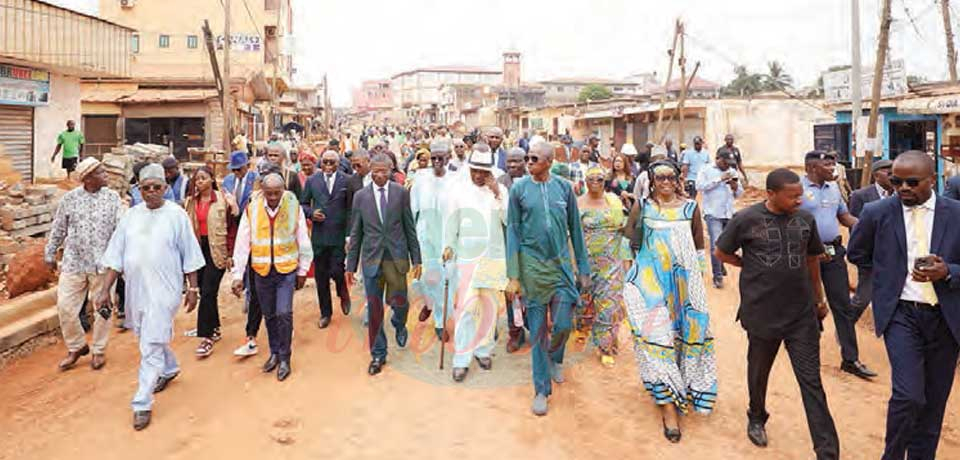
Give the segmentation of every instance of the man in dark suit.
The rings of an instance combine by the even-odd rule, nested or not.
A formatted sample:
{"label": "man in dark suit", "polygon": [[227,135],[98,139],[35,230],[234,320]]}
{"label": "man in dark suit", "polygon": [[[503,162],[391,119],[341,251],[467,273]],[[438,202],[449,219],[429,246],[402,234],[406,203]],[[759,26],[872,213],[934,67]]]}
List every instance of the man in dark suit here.
{"label": "man in dark suit", "polygon": [[956,176],[949,178],[945,186],[943,196],[956,200],[960,200],[960,175]]}
{"label": "man in dark suit", "polygon": [[346,278],[349,284],[353,284],[354,276],[362,256],[362,272],[369,313],[368,334],[372,358],[367,372],[371,375],[378,375],[386,361],[387,343],[383,328],[384,306],[384,293],[393,310],[392,323],[396,331],[396,340],[399,347],[405,347],[408,337],[406,322],[409,305],[407,296],[406,275],[412,263],[413,276],[419,279],[421,272],[421,257],[408,193],[403,186],[389,181],[393,161],[384,154],[377,154],[371,162],[371,173],[372,183],[355,194],[354,199]]}
{"label": "man in dark suit", "polygon": [[321,173],[312,175],[305,183],[301,203],[305,213],[313,222],[311,239],[314,253],[314,269],[320,312],[318,327],[322,329],[329,326],[332,315],[332,302],[329,285],[331,277],[334,280],[343,315],[349,315],[351,308],[350,297],[344,275],[345,242],[352,197],[348,190],[349,176],[337,170],[340,162],[339,154],[332,150],[327,150],[321,156]]}
{"label": "man in dark suit", "polygon": [[[893,162],[889,160],[880,160],[873,163],[871,167],[874,183],[868,186],[860,188],[851,194],[849,208],[850,214],[859,219],[864,206],[867,204],[894,195],[894,190],[889,180]],[[859,318],[871,302],[872,294],[872,277],[870,268],[858,268],[858,280],[856,292],[850,301],[853,318]]]}
{"label": "man in dark suit", "polygon": [[849,261],[860,267],[872,267],[875,331],[883,337],[891,365],[892,395],[888,405],[884,460],[921,459],[935,458],[946,405],[955,375],[960,344],[960,234],[954,230],[960,227],[960,202],[937,196],[932,189],[935,185],[934,164],[924,152],[908,151],[899,155],[893,164],[891,182],[896,189],[897,195],[870,204],[864,208],[859,223],[853,228],[848,255]]}
{"label": "man in dark suit", "polygon": [[350,161],[353,173],[349,178],[347,183],[348,187],[348,193],[352,202],[352,197],[361,189],[371,183],[370,172],[370,158],[369,153],[365,150],[361,149],[352,153]]}
{"label": "man in dark suit", "polygon": [[880,160],[873,163],[871,167],[874,183],[868,186],[860,188],[852,193],[850,197],[849,208],[850,214],[855,217],[859,218],[864,206],[869,203],[893,195],[894,191],[893,187],[890,183],[889,178],[892,168],[892,161],[888,160]]}

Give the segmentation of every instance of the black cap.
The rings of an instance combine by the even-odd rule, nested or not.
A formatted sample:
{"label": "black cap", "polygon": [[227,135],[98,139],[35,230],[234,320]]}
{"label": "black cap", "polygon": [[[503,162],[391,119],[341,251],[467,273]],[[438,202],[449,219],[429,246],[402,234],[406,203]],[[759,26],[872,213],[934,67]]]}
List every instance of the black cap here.
{"label": "black cap", "polygon": [[805,161],[818,160],[828,160],[826,159],[836,160],[836,155],[832,153],[816,150],[808,152],[805,156]]}

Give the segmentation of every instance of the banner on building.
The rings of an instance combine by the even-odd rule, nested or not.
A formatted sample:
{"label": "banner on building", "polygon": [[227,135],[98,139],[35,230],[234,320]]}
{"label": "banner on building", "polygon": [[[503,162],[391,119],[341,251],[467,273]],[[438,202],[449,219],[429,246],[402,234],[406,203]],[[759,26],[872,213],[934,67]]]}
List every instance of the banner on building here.
{"label": "banner on building", "polygon": [[23,67],[0,64],[0,104],[12,105],[39,106],[48,105],[50,96],[50,72]]}
{"label": "banner on building", "polygon": [[[255,34],[231,34],[231,50],[241,52],[259,52],[262,48],[262,42],[260,36]],[[216,48],[221,51],[224,47],[224,35],[219,35],[216,39]]]}
{"label": "banner on building", "polygon": [[[824,97],[828,103],[851,102],[851,69],[846,69],[838,71],[823,73],[823,81]],[[894,97],[908,93],[904,60],[889,60],[883,71],[883,78],[881,86],[881,98]],[[863,100],[869,100],[871,96],[874,73],[873,67],[862,69],[861,80],[861,93]]]}

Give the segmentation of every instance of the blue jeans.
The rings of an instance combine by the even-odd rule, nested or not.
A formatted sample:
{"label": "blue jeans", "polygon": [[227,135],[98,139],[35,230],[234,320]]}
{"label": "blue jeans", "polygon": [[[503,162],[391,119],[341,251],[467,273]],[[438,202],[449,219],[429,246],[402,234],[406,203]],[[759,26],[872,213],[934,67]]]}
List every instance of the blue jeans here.
{"label": "blue jeans", "polygon": [[364,288],[367,301],[369,315],[368,326],[368,338],[370,345],[372,358],[386,359],[387,353],[387,342],[383,326],[384,312],[384,297],[393,310],[391,322],[397,332],[406,329],[407,314],[409,309],[406,281],[406,272],[401,272],[394,262],[383,260],[376,276],[364,276]]}
{"label": "blue jeans", "polygon": [[723,263],[714,255],[715,245],[716,241],[727,225],[730,219],[724,218],[716,218],[709,215],[705,217],[709,239],[710,247],[710,256],[712,272],[714,280],[722,279],[723,275]]}
{"label": "blue jeans", "polygon": [[[564,358],[565,346],[571,331],[575,301],[561,300],[555,297],[550,300],[549,306],[540,304],[527,299],[526,304],[527,309],[526,313],[532,345],[532,371],[535,393],[549,396],[552,392],[550,371],[551,363],[562,363]],[[547,317],[548,312],[553,321],[553,327],[551,331],[546,331]]]}

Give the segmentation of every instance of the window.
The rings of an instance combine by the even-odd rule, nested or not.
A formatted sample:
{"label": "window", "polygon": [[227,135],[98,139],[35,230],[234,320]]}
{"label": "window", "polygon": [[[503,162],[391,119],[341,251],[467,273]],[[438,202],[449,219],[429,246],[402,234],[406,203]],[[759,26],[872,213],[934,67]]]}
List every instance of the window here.
{"label": "window", "polygon": [[132,35],[131,36],[131,42],[130,44],[131,52],[135,54],[139,53],[140,49],[140,39],[139,35],[135,34],[134,34]]}
{"label": "window", "polygon": [[613,92],[617,92],[617,93],[625,91],[623,87],[619,87],[615,86],[614,88],[613,86]]}
{"label": "window", "polygon": [[161,34],[160,36],[159,34],[159,47],[162,48],[169,48],[170,44],[170,36]]}
{"label": "window", "polygon": [[557,86],[556,89],[557,92],[564,92],[564,86]]}
{"label": "window", "polygon": [[190,49],[194,49],[198,48],[198,36],[194,35],[188,35],[187,38],[187,47]]}

